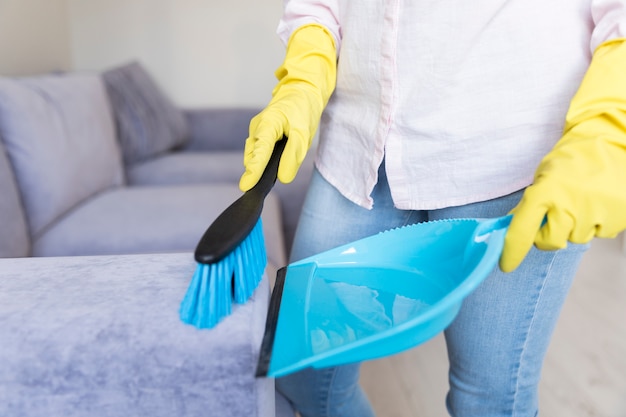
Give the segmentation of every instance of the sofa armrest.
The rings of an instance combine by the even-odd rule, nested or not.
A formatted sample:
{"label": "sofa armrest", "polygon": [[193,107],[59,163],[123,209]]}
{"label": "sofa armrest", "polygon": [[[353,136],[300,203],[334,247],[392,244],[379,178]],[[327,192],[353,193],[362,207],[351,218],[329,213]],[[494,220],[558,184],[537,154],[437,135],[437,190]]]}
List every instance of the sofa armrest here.
{"label": "sofa armrest", "polygon": [[258,108],[204,108],[202,109],[187,109],[183,110],[185,116],[188,123],[190,136],[189,141],[182,150],[187,151],[233,150],[240,150],[243,152],[245,139],[247,139],[249,123],[252,118],[262,110]]}
{"label": "sofa armrest", "polygon": [[179,306],[196,266],[190,253],[175,254],[0,259],[0,396],[0,416],[33,416],[102,417],[107,416],[164,417],[174,416],[275,417],[273,379],[254,377],[269,298],[269,279],[265,277],[250,300],[244,304],[234,306],[233,313],[211,330],[198,330],[181,322],[178,317]]}

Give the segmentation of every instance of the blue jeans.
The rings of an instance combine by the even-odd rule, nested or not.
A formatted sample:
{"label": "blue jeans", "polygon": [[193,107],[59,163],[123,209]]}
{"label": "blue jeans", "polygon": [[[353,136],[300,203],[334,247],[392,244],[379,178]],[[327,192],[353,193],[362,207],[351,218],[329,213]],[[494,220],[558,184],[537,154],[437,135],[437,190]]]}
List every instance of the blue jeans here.
{"label": "blue jeans", "polygon": [[[580,260],[587,245],[571,245],[565,250],[547,252],[533,248],[519,268],[506,275],[497,268],[464,302],[459,314],[445,332],[450,365],[449,374],[450,389],[446,401],[449,414],[454,417],[532,417],[538,414],[538,396],[537,389],[544,357],[561,308]],[[490,201],[429,211],[407,211],[394,208],[383,167],[381,167],[378,184],[373,192],[374,208],[369,211],[348,201],[315,171],[296,234],[291,260],[297,260],[388,229],[429,220],[470,217],[485,218],[506,215],[521,199],[521,191]],[[290,400],[303,417],[369,417],[374,415],[368,400],[359,385],[359,363],[317,370],[309,369],[277,379],[277,389]]]}

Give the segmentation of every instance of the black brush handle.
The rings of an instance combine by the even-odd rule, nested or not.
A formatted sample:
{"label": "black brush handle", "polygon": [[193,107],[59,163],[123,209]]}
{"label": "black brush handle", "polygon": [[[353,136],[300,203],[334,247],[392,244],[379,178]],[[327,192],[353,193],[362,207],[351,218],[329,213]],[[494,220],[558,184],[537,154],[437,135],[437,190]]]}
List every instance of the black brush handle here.
{"label": "black brush handle", "polygon": [[197,263],[210,264],[218,262],[233,251],[251,233],[261,214],[265,198],[272,188],[276,180],[280,158],[284,149],[287,139],[284,137],[276,143],[269,161],[258,183],[251,189],[246,192],[219,215],[206,231],[198,243],[194,256]]}

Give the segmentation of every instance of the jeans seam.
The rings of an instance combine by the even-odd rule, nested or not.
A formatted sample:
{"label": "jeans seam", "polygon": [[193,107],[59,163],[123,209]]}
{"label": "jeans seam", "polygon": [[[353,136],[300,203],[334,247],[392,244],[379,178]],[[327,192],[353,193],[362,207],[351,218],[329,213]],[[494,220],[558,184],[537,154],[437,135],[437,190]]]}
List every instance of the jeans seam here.
{"label": "jeans seam", "polygon": [[329,416],[330,414],[331,403],[330,400],[330,394],[332,391],[332,387],[337,371],[337,367],[333,367],[328,370],[330,371],[327,376],[325,374],[324,378],[329,382],[327,384],[325,380],[323,386],[327,388],[323,394],[324,397],[321,402],[324,406],[322,412],[322,416]]}
{"label": "jeans seam", "polygon": [[556,252],[552,258],[545,272],[541,287],[535,303],[532,318],[528,327],[525,340],[520,354],[516,376],[515,392],[513,398],[512,417],[516,417],[517,413],[516,406],[517,402],[517,398],[520,391],[519,386],[521,378],[522,363],[525,359],[525,355],[527,351],[530,334],[535,322],[537,309],[544,292],[544,291],[558,252]]}

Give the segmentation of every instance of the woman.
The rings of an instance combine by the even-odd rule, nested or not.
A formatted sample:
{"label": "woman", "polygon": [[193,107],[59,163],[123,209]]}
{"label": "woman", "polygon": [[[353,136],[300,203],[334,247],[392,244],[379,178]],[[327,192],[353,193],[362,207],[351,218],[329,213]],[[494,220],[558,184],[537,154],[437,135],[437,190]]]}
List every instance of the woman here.
{"label": "woman", "polygon": [[[290,257],[293,261],[390,228],[428,220],[464,217],[494,217],[514,213],[499,266],[465,302],[458,316],[445,332],[450,363],[447,408],[452,417],[535,416],[538,412],[537,390],[543,359],[560,310],[586,245],[594,237],[613,237],[626,227],[626,79],[626,0],[474,1],[387,0],[355,2],[344,0],[288,0],[277,33],[287,44],[285,61],[276,73],[279,82],[267,107],[251,121],[240,187],[245,191],[257,183],[275,143],[284,133],[289,139],[279,167],[279,180],[289,182],[294,178],[319,125],[320,139],[315,170]],[[306,370],[277,380],[277,387],[304,416],[373,416],[371,408],[358,383],[358,364],[318,370]]]}

